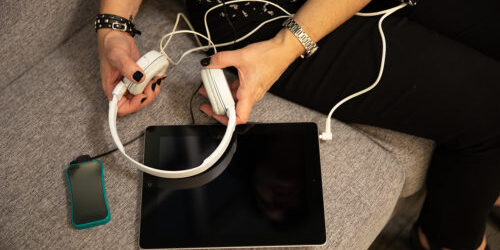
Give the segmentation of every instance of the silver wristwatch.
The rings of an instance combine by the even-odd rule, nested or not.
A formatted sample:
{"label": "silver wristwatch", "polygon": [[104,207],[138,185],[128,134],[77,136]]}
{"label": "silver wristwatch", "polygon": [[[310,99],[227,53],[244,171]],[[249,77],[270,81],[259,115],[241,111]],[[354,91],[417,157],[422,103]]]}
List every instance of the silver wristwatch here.
{"label": "silver wristwatch", "polygon": [[290,17],[283,23],[283,27],[285,27],[291,31],[300,42],[303,46],[305,49],[305,53],[301,56],[302,58],[311,56],[311,55],[315,53],[318,48],[318,47],[315,42],[311,40],[311,39],[301,27],[296,23],[292,17]]}

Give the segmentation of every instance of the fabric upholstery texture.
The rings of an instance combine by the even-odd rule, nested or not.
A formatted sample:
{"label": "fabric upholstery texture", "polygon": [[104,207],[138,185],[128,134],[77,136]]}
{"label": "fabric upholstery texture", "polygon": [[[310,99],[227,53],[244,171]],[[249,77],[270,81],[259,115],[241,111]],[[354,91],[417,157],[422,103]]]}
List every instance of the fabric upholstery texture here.
{"label": "fabric upholstery texture", "polygon": [[89,26],[92,19],[98,10],[99,0],[48,0],[44,1],[28,0],[19,1],[13,0],[2,0],[0,3],[0,21],[1,25],[0,40],[0,77],[0,90],[11,83],[21,74],[26,71],[49,53],[55,49],[68,39],[83,26]]}
{"label": "fabric upholstery texture", "polygon": [[390,130],[359,124],[352,124],[354,128],[356,128],[366,134],[375,142],[392,154],[398,161],[405,174],[405,183],[401,195],[402,198],[411,196],[424,187],[424,183],[431,156],[434,146],[434,141]]}
{"label": "fabric upholstery texture", "polygon": [[[10,76],[14,81],[7,85],[2,82],[0,97],[2,124],[0,128],[0,186],[0,249],[63,248],[110,248],[129,249],[138,247],[140,208],[141,173],[117,153],[102,158],[105,168],[105,184],[112,220],[106,225],[84,230],[76,230],[71,226],[69,191],[64,171],[68,163],[80,154],[96,155],[114,147],[107,124],[108,103],[101,89],[94,27],[89,23],[50,53],[46,47],[35,52],[40,60],[24,73]],[[334,141],[320,144],[327,236],[326,249],[367,249],[389,219],[400,196],[409,195],[420,189],[426,166],[426,153],[432,149],[431,143],[393,132],[365,127],[356,128],[333,120]],[[204,55],[196,54],[186,58],[180,66],[171,67],[160,96],[141,112],[119,119],[118,130],[123,141],[133,138],[150,125],[189,124],[189,98],[200,82],[200,60]],[[146,2],[137,16],[137,26],[144,33],[137,40],[141,53],[157,48],[160,37],[171,29],[176,13],[183,10],[180,1]],[[323,130],[325,115],[294,104],[268,93],[254,108],[250,120],[256,122],[314,122]],[[175,38],[169,52],[174,53],[193,47],[194,43],[187,35]],[[198,95],[194,102],[196,121],[200,124],[215,123],[196,108],[207,100]],[[126,147],[127,152],[136,159],[143,160],[143,141],[139,140]],[[9,69],[19,69],[27,65],[23,58],[16,59],[16,53],[11,52]],[[67,26],[73,20],[86,18],[77,11],[72,17],[64,17]],[[421,157],[418,162],[409,167],[403,165]],[[59,8],[65,8],[65,3],[53,2]],[[2,71],[8,63],[2,62]]]}

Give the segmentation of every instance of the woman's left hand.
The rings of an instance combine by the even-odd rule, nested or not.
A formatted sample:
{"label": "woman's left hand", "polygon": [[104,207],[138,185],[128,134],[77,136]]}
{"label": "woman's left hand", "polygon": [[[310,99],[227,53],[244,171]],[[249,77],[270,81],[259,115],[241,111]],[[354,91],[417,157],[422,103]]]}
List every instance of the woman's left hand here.
{"label": "woman's left hand", "polygon": [[[265,41],[251,44],[241,49],[232,51],[225,51],[217,53],[211,57],[210,63],[206,68],[224,68],[234,66],[237,70],[239,79],[229,85],[236,103],[237,124],[242,124],[248,121],[253,105],[262,99],[265,94],[278,79],[286,69],[299,55],[303,53],[304,49],[295,37],[288,31],[282,30],[272,39]],[[227,124],[228,120],[227,116],[214,114],[211,105],[207,104],[203,104],[200,108],[203,112],[224,124]],[[206,90],[202,88],[199,92],[203,95],[207,96]]]}

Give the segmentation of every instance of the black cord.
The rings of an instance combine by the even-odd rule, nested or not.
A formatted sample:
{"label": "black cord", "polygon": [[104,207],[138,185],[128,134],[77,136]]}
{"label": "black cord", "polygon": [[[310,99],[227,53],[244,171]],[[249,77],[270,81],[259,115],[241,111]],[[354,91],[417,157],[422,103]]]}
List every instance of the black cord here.
{"label": "black cord", "polygon": [[200,83],[200,84],[196,90],[194,92],[191,97],[189,107],[190,111],[191,119],[192,124],[195,125],[195,120],[193,111],[192,106],[194,98],[195,97],[197,92],[200,90],[203,85],[203,83]]}
{"label": "black cord", "polygon": [[[91,158],[92,160],[95,159],[108,155],[118,150],[118,148],[115,148],[111,150],[104,153],[102,153],[98,155],[94,156]],[[143,136],[144,136],[145,133],[143,131],[140,135],[130,140],[123,144],[123,146],[126,146],[137,140]]]}

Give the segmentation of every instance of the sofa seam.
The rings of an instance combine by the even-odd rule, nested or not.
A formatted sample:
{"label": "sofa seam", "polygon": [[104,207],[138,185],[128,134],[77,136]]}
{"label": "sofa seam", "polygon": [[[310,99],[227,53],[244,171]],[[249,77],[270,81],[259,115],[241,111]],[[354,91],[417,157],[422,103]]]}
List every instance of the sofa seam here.
{"label": "sofa seam", "polygon": [[82,31],[87,25],[87,23],[92,19],[88,17],[82,25],[82,26],[75,30],[72,34],[62,41],[53,49],[48,52],[40,59],[27,68],[15,77],[8,83],[4,86],[0,92],[1,95],[2,93],[16,81],[20,78],[19,77],[25,74],[36,66],[42,61],[46,58],[51,55],[63,46],[72,38],[78,33]]}

